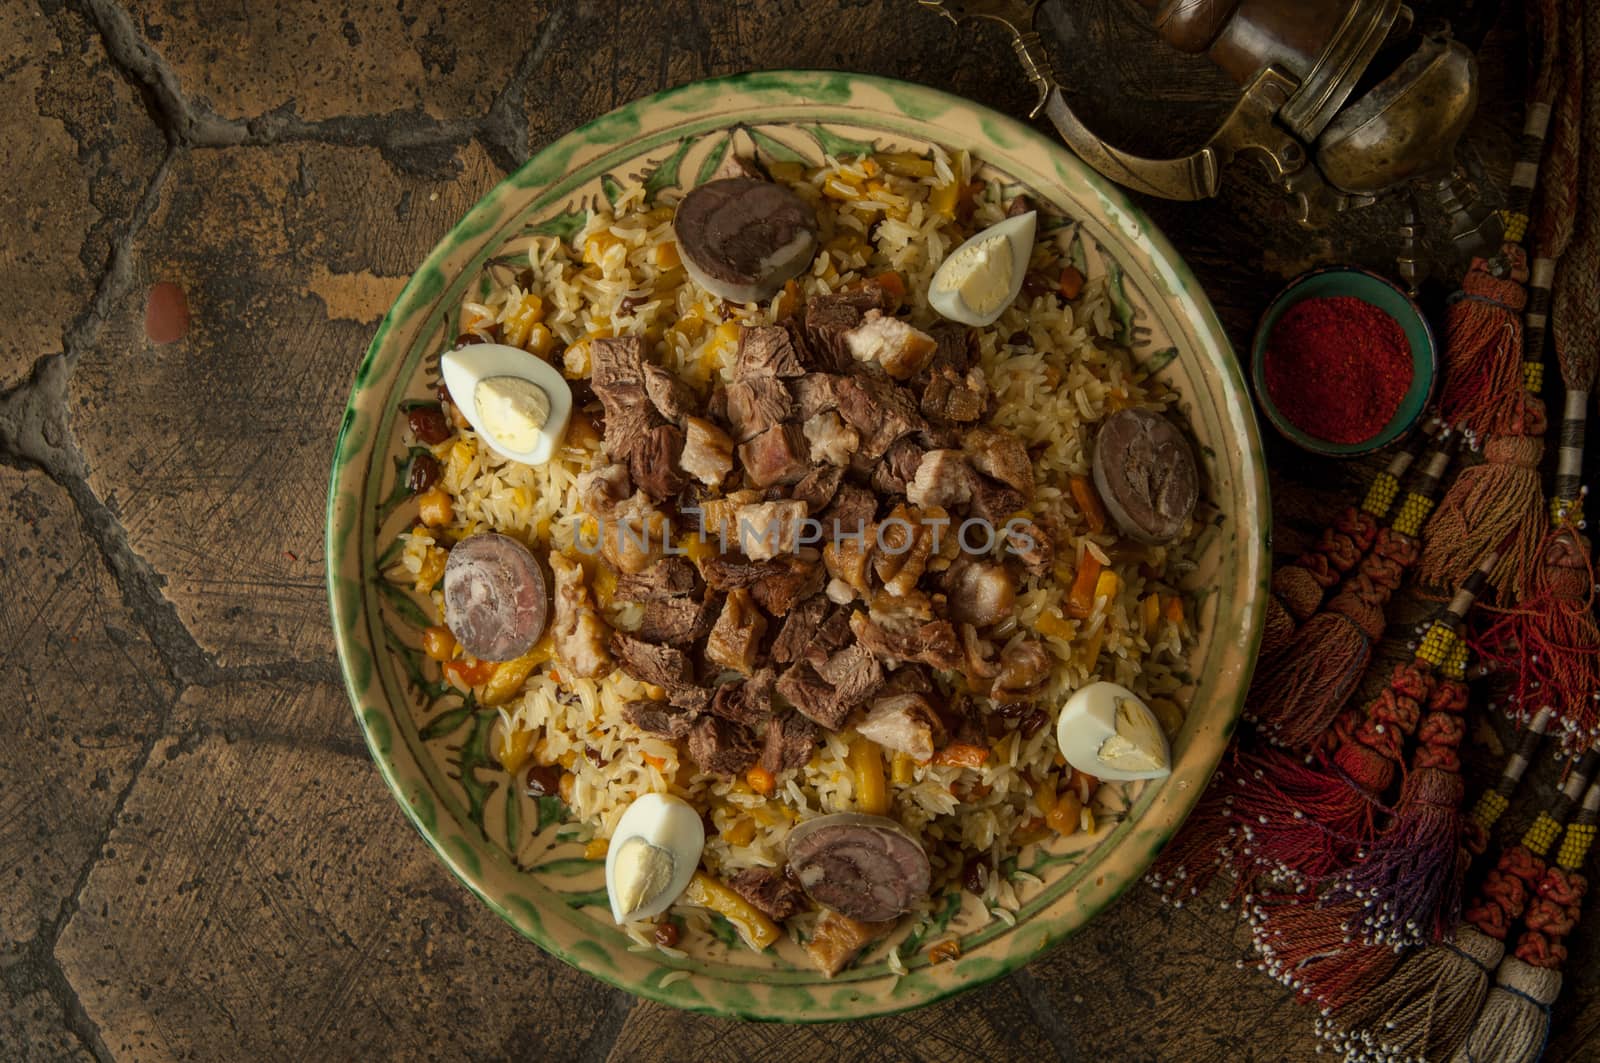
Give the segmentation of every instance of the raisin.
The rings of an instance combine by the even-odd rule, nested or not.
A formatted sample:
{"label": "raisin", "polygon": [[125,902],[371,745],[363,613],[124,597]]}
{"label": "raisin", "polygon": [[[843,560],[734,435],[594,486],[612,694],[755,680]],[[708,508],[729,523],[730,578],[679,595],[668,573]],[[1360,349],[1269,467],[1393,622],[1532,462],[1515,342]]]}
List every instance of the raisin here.
{"label": "raisin", "polygon": [[431,488],[438,481],[441,471],[440,463],[429,454],[417,454],[410,463],[407,485],[411,494],[419,494]]}
{"label": "raisin", "polygon": [[643,295],[627,295],[619,301],[619,312],[623,314],[630,314],[636,309],[655,298],[652,293]]}
{"label": "raisin", "polygon": [[609,761],[598,750],[592,747],[586,746],[584,749],[584,756],[596,767],[604,767]]}
{"label": "raisin", "polygon": [[986,887],[987,873],[987,867],[980,857],[975,857],[968,860],[965,865],[962,876],[963,885],[966,890],[976,896],[982,896]]}
{"label": "raisin", "polygon": [[561,769],[555,765],[542,765],[536,764],[531,766],[526,773],[526,791],[530,796],[539,797],[554,795],[559,792]]}
{"label": "raisin", "polygon": [[1023,715],[1020,725],[1020,729],[1024,739],[1032,739],[1048,722],[1048,714],[1036,706],[1031,708]]}
{"label": "raisin", "polygon": [[680,939],[680,931],[676,924],[670,921],[664,921],[656,925],[652,936],[657,945],[668,948],[676,947]]}
{"label": "raisin", "polygon": [[477,344],[482,344],[490,342],[488,338],[478,333],[470,332],[466,332],[457,336],[454,347],[458,349],[462,347]]}
{"label": "raisin", "polygon": [[435,445],[448,439],[452,434],[449,422],[440,407],[429,405],[413,407],[407,414],[407,423],[413,435],[420,441],[429,445]]}
{"label": "raisin", "polygon": [[452,399],[448,387],[442,379],[437,384],[435,390],[435,394],[438,401],[443,405],[452,403]]}

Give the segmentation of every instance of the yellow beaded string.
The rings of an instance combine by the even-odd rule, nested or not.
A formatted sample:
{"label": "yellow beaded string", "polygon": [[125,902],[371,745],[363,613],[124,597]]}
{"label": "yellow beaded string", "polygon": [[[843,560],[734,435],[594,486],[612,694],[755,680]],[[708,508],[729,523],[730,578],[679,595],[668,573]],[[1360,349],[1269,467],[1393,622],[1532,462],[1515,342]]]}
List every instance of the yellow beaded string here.
{"label": "yellow beaded string", "polygon": [[1589,823],[1570,823],[1567,828],[1555,861],[1561,868],[1570,871],[1580,868],[1584,862],[1596,835],[1596,825]]}
{"label": "yellow beaded string", "polygon": [[1400,485],[1399,480],[1386,471],[1382,471],[1373,480],[1360,507],[1362,511],[1375,517],[1383,517],[1389,510],[1398,494]]}
{"label": "yellow beaded string", "polygon": [[1510,244],[1519,244],[1523,241],[1530,223],[1529,215],[1520,211],[1512,211],[1503,209],[1498,212],[1503,226],[1504,234],[1504,242]]}
{"label": "yellow beaded string", "polygon": [[1415,538],[1434,507],[1433,500],[1412,490],[1406,496],[1401,505],[1400,513],[1392,523],[1393,531]]}

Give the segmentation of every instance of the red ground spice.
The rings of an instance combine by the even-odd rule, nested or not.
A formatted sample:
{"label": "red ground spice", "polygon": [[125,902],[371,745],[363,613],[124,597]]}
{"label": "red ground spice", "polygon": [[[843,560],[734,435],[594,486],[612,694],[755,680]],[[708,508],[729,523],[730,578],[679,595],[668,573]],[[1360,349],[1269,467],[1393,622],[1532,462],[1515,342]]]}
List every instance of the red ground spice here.
{"label": "red ground spice", "polygon": [[1408,342],[1401,326],[1387,313],[1355,297],[1325,297],[1303,300],[1280,317],[1270,335],[1264,358],[1264,376],[1270,399],[1284,417],[1307,434],[1334,444],[1358,444],[1374,438],[1393,418],[1412,382],[1413,366]]}

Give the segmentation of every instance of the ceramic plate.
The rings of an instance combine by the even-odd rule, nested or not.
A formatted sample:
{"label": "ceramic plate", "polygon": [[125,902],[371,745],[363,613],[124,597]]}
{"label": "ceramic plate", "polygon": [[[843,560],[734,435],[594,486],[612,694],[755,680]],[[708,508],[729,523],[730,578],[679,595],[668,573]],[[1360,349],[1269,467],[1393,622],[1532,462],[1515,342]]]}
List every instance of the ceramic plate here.
{"label": "ceramic plate", "polygon": [[[453,872],[490,907],[545,950],[609,983],[668,1005],[732,1016],[799,1021],[849,1019],[923,1005],[1021,966],[1089,920],[1139,877],[1202,793],[1238,717],[1258,639],[1267,573],[1269,509],[1258,435],[1241,371],[1200,285],[1164,238],[1128,200],[1050,139],[993,111],[932,89],[863,76],[816,72],[767,72],[693,84],[625,106],[556,141],[486,196],[434,249],[391,308],[359,368],[338,437],[328,504],[328,578],[336,639],[348,690],[374,760],[415,826]],[[936,899],[934,919],[919,930],[904,925],[834,980],[824,979],[791,944],[757,955],[729,935],[700,944],[684,959],[634,951],[608,915],[601,862],[585,860],[578,825],[565,822],[559,800],[523,797],[491,758],[487,743],[496,711],[468,706],[446,689],[416,646],[423,614],[406,589],[381,577],[399,551],[396,536],[416,519],[399,477],[404,461],[402,400],[423,396],[439,352],[453,341],[461,302],[478,294],[494,256],[529,233],[571,234],[593,205],[635,181],[652,191],[698,184],[729,151],[806,162],[872,150],[923,151],[933,142],[975,153],[996,174],[1082,226],[1089,274],[1107,278],[1120,335],[1144,370],[1169,382],[1197,441],[1208,496],[1220,515],[1203,533],[1202,564],[1187,584],[1198,604],[1185,725],[1174,743],[1175,771],[1163,784],[1115,791],[1114,811],[1094,834],[1032,846],[1019,855],[1020,906],[1014,927],[991,917],[977,899],[958,891]],[[931,966],[924,943],[936,935],[960,937],[960,959]],[[907,971],[898,977],[889,969],[892,951]]]}

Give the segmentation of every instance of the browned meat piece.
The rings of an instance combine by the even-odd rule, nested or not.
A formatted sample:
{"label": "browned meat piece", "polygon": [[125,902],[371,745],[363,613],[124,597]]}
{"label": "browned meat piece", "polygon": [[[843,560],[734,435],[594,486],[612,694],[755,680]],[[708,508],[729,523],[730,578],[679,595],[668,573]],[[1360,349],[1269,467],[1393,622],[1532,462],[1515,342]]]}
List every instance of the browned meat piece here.
{"label": "browned meat piece", "polygon": [[772,658],[779,664],[788,664],[804,656],[807,645],[817,633],[824,619],[835,607],[823,596],[817,595],[800,602],[791,609],[773,642],[771,649]]}
{"label": "browned meat piece", "polygon": [[1037,693],[1048,679],[1053,659],[1040,641],[1035,639],[1024,639],[1001,650],[999,670],[990,696],[999,701],[1025,697]]}
{"label": "browned meat piece", "polygon": [[861,536],[844,536],[828,541],[823,549],[823,561],[830,580],[829,597],[841,603],[857,595],[864,597],[870,596],[873,590],[870,581],[870,565],[873,549],[873,533],[869,530]]}
{"label": "browned meat piece", "polygon": [[702,771],[726,775],[736,775],[754,764],[761,752],[761,744],[754,734],[746,727],[714,715],[706,715],[696,720],[688,733],[686,743],[690,756]]}
{"label": "browned meat piece", "polygon": [[800,419],[808,420],[824,412],[838,409],[838,389],[843,378],[835,374],[820,372],[810,372],[805,376],[791,381],[789,385]]}
{"label": "browned meat piece", "polygon": [[909,911],[927,897],[931,876],[929,860],[917,840],[895,821],[883,817],[831,815],[803,822],[790,831],[785,844],[787,858],[802,888],[814,900],[831,910],[854,918],[873,921],[888,920]]}
{"label": "browned meat piece", "polygon": [[977,360],[976,333],[970,331],[962,324],[950,321],[942,321],[932,326],[928,331],[936,343],[936,348],[927,368],[933,372],[945,369],[954,370],[958,375],[966,372]]}
{"label": "browned meat piece", "polygon": [[672,227],[684,269],[698,285],[720,298],[739,303],[766,301],[807,266],[816,251],[816,212],[786,186],[763,180],[740,177],[704,182],[685,195],[676,208]]}
{"label": "browned meat piece", "polygon": [[774,375],[780,377],[802,377],[805,371],[788,330],[780,325],[743,328],[735,358],[736,379],[752,375]]}
{"label": "browned meat piece", "polygon": [[740,872],[728,880],[728,885],[749,903],[774,920],[783,922],[809,906],[803,890],[776,868],[752,867]]}
{"label": "browned meat piece", "polygon": [[808,510],[806,501],[784,500],[741,505],[735,512],[735,529],[736,544],[751,560],[761,561],[796,552],[799,548],[799,539]]}
{"label": "browned meat piece", "polygon": [[610,648],[625,672],[636,680],[665,688],[671,693],[679,689],[695,685],[694,669],[687,655],[675,648],[652,644],[618,632],[611,635]]}
{"label": "browned meat piece", "polygon": [[817,727],[813,721],[792,709],[778,709],[769,722],[764,737],[764,746],[760,764],[775,777],[786,771],[797,770],[805,766],[812,757],[817,741]]}
{"label": "browned meat piece", "polygon": [[760,648],[760,644],[768,625],[765,617],[755,605],[748,591],[741,588],[730,591],[710,632],[705,651],[708,660],[725,668],[736,670],[747,675],[752,673]]}
{"label": "browned meat piece", "polygon": [[580,503],[587,512],[600,516],[607,516],[621,503],[633,494],[633,486],[626,466],[622,464],[611,464],[579,475],[576,482]]}
{"label": "browned meat piece", "polygon": [[877,501],[872,492],[855,484],[845,483],[840,486],[832,503],[821,514],[819,518],[823,526],[824,541],[830,541],[836,533],[853,535],[864,531],[876,515]]}
{"label": "browned meat piece", "polygon": [[674,374],[663,367],[645,362],[642,366],[644,388],[649,398],[660,414],[671,422],[681,424],[685,418],[699,412],[701,404],[691,388]]}
{"label": "browned meat piece", "polygon": [[948,525],[948,517],[941,510],[933,509],[923,511],[901,504],[896,507],[879,527],[877,538],[882,544],[872,554],[874,571],[889,595],[897,598],[910,595],[926,569],[932,554],[935,529],[941,523]]}
{"label": "browned meat piece", "polygon": [[803,433],[809,445],[809,456],[812,461],[842,467],[849,464],[851,456],[860,443],[860,435],[856,429],[845,424],[836,410],[827,409],[808,417],[803,424]]}
{"label": "browned meat piece", "polygon": [[710,712],[723,718],[753,728],[765,722],[772,714],[771,699],[776,677],[771,669],[761,669],[748,679],[724,683],[717,687],[711,701]]}
{"label": "browned meat piece", "polygon": [[1032,498],[1034,481],[1032,464],[1023,441],[1005,430],[987,428],[974,428],[966,433],[964,447],[969,459],[975,468],[1022,493],[1025,498]]}
{"label": "browned meat piece", "polygon": [[726,386],[727,418],[732,430],[732,439],[742,444],[789,418],[793,405],[789,390],[781,379],[772,375],[754,375],[735,379]]}
{"label": "browned meat piece", "polygon": [[853,358],[858,362],[878,364],[891,378],[902,381],[909,380],[923,368],[933,355],[937,345],[934,338],[897,317],[885,315],[880,310],[869,310],[858,325],[842,334],[841,339]]}
{"label": "browned meat piece", "polygon": [[840,416],[859,432],[861,439],[860,453],[865,460],[880,458],[895,441],[926,426],[917,409],[916,399],[911,393],[880,374],[867,371],[860,371],[845,379],[835,388]]}
{"label": "browned meat piece", "polygon": [[843,335],[858,326],[868,312],[892,313],[896,308],[896,298],[882,285],[870,281],[856,287],[837,292],[815,295],[808,299],[804,323],[809,352],[814,358],[807,368],[839,371],[849,364],[851,357]]}
{"label": "browned meat piece", "polygon": [[818,513],[827,507],[833,499],[843,479],[844,472],[842,468],[829,465],[824,465],[813,468],[792,490],[791,498],[805,503],[807,513]]}
{"label": "browned meat piece", "polygon": [[597,395],[620,384],[643,385],[643,340],[636,336],[597,338],[591,341],[589,346],[591,362],[590,383]]}
{"label": "browned meat piece", "polygon": [[907,664],[889,673],[879,693],[880,698],[898,694],[916,693],[931,694],[935,689],[925,669],[921,665]]}
{"label": "browned meat piece", "polygon": [[1015,581],[1004,565],[980,562],[963,558],[957,560],[945,573],[941,582],[947,596],[947,614],[954,622],[983,627],[994,625],[1012,614],[1016,597]]}
{"label": "browned meat piece", "polygon": [[693,714],[664,701],[641,700],[627,703],[623,707],[623,717],[643,732],[675,740],[686,737],[694,720]]}
{"label": "browned meat piece", "polygon": [[956,450],[931,450],[922,455],[905,491],[909,501],[918,506],[964,507],[970,499],[972,470],[964,456]]}
{"label": "browned meat piece", "polygon": [[816,559],[797,554],[786,554],[766,563],[770,566],[763,578],[751,587],[752,595],[765,611],[771,616],[785,616],[796,603],[818,593],[822,589],[827,573]]}
{"label": "browned meat piece", "polygon": [[851,627],[860,643],[878,657],[890,661],[923,663],[943,671],[956,670],[963,664],[965,657],[953,626],[946,620],[936,620],[919,623],[911,622],[903,625],[880,623],[876,619],[858,611],[851,615]]}
{"label": "browned meat piece", "polygon": [[716,621],[718,610],[715,602],[703,603],[687,597],[676,597],[652,601],[646,605],[640,627],[631,634],[646,642],[684,647],[691,645],[708,634]]}
{"label": "browned meat piece", "polygon": [[626,500],[611,507],[599,529],[602,556],[619,572],[629,574],[641,572],[663,556],[667,537],[670,530],[665,517],[653,507],[642,492],[637,492]]}
{"label": "browned meat piece", "polygon": [[888,935],[896,924],[895,920],[873,923],[862,922],[824,908],[811,937],[804,947],[813,964],[826,976],[831,978],[844,969],[867,945]]}
{"label": "browned meat piece", "polygon": [[851,609],[835,606],[818,627],[813,638],[801,655],[815,667],[819,667],[836,652],[851,644],[854,637],[850,627]]}
{"label": "browned meat piece", "polygon": [[609,673],[613,666],[607,650],[607,639],[611,630],[594,607],[584,580],[584,570],[580,564],[553,550],[548,557],[554,579],[554,607],[551,628],[553,645],[557,656],[565,670],[577,677],[598,677]]}
{"label": "browned meat piece", "polygon": [[752,562],[735,553],[707,556],[701,563],[701,572],[708,586],[717,591],[730,591],[741,588],[750,588],[773,571],[773,562]]}
{"label": "browned meat piece", "polygon": [[604,444],[607,454],[614,460],[625,460],[649,430],[664,422],[645,390],[641,340],[637,337],[598,338],[591,343],[591,386],[605,410]]}
{"label": "browned meat piece", "polygon": [[1019,560],[1031,576],[1044,577],[1052,572],[1055,559],[1055,548],[1053,540],[1037,522],[1024,520],[1008,525],[1005,531],[1005,539],[1008,552]]}
{"label": "browned meat piece", "polygon": [[704,418],[690,416],[684,419],[684,444],[679,459],[679,467],[688,475],[703,484],[714,487],[720,484],[733,467],[733,441],[721,428]]}
{"label": "browned meat piece", "polygon": [[920,407],[923,414],[932,420],[962,423],[969,423],[979,420],[987,407],[990,391],[987,379],[981,369],[973,368],[963,374],[952,368],[938,368],[931,373],[921,393]]}
{"label": "browned meat piece", "polygon": [[736,513],[741,506],[761,501],[763,493],[750,489],[740,489],[719,497],[707,498],[701,502],[698,533],[706,542],[715,542],[718,549],[724,552],[734,549],[737,541]]}
{"label": "browned meat piece", "polygon": [[773,427],[738,447],[739,460],[751,482],[758,487],[767,487],[776,484],[793,484],[803,478],[809,468],[808,451],[799,425],[783,424]]}
{"label": "browned meat piece", "polygon": [[727,423],[727,403],[726,388],[721,379],[716,378],[706,404],[705,417],[715,422],[722,423]]}
{"label": "browned meat piece", "polygon": [[944,726],[932,704],[924,694],[904,693],[874,699],[866,715],[856,725],[857,732],[887,749],[908,754],[919,760],[931,759],[936,749],[945,745],[946,735]]}
{"label": "browned meat piece", "polygon": [[482,532],[463,539],[450,550],[443,578],[444,620],[465,651],[483,660],[506,661],[523,656],[538,642],[546,627],[550,600],[542,570],[529,548],[517,540],[494,532]]}
{"label": "browned meat piece", "polygon": [[836,696],[833,686],[823,679],[808,661],[799,661],[789,667],[777,680],[776,689],[796,711],[829,730],[840,730],[853,707],[842,703]]}
{"label": "browned meat piece", "polygon": [[975,473],[970,479],[971,495],[968,506],[971,515],[988,521],[999,534],[1006,521],[1027,503],[1021,493],[983,475]]}
{"label": "browned meat piece", "polygon": [[667,556],[640,573],[619,576],[613,596],[617,601],[650,602],[696,593],[701,582],[693,563],[683,556]]}
{"label": "browned meat piece", "polygon": [[833,687],[835,700],[846,709],[854,709],[880,689],[884,680],[883,671],[876,658],[860,644],[853,644],[834,653],[825,661],[815,666],[818,675]]}
{"label": "browned meat piece", "polygon": [[634,446],[629,457],[630,477],[642,492],[653,501],[660,502],[674,496],[685,486],[686,480],[679,466],[679,459],[684,447],[684,432],[671,424],[661,424],[647,432]]}
{"label": "browned meat piece", "polygon": [[874,470],[871,477],[872,488],[881,495],[904,495],[917,472],[925,452],[911,438],[902,438],[892,444]]}

